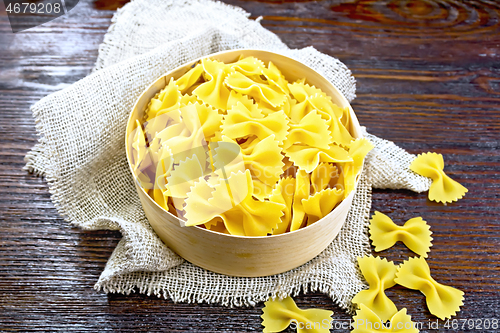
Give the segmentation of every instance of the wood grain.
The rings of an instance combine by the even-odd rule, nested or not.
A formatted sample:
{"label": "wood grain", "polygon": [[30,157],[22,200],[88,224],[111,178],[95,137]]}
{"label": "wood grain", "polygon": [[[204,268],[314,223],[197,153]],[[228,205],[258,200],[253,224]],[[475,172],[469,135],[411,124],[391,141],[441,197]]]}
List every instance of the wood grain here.
{"label": "wood grain", "polygon": [[[278,34],[288,46],[298,48],[310,45],[345,62],[357,78],[357,97],[352,105],[361,123],[372,133],[394,141],[411,152],[434,151],[444,154],[448,174],[466,186],[470,191],[462,201],[446,206],[429,202],[424,195],[407,191],[375,190],[373,196],[373,209],[388,214],[397,222],[402,223],[411,217],[422,216],[432,227],[434,242],[428,261],[435,279],[461,289],[466,293],[465,304],[456,319],[500,318],[500,155],[499,150],[500,128],[500,7],[496,1],[296,1],[231,1],[226,2],[241,6],[254,17],[263,16],[262,25]],[[144,331],[247,332],[263,330],[260,324],[261,307],[231,309],[207,304],[174,304],[170,301],[140,294],[124,295],[108,295],[94,291],[93,286],[121,235],[110,231],[89,232],[72,227],[59,216],[51,201],[46,181],[23,172],[23,157],[37,139],[29,106],[39,99],[88,75],[97,56],[97,50],[109,25],[113,10],[125,2],[120,0],[82,1],[68,15],[24,32],[12,34],[3,8],[0,15],[0,182],[0,331]],[[436,319],[427,311],[422,294],[396,286],[386,291],[399,308],[406,307],[414,320],[427,323]],[[304,307],[320,307],[333,310],[335,320],[347,320],[351,318],[319,292],[296,297],[298,305]],[[412,254],[400,244],[380,254],[399,263]]]}

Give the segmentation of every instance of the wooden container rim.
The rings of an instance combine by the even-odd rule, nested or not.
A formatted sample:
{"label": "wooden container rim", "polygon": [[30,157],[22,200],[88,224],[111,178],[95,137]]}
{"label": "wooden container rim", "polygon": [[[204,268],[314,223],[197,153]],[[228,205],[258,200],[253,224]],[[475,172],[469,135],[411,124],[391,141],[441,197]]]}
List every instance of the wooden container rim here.
{"label": "wooden container rim", "polygon": [[[132,168],[128,145],[129,129],[133,116],[139,102],[148,91],[162,79],[168,84],[166,78],[170,75],[185,68],[188,70],[196,63],[203,59],[212,58],[222,54],[242,52],[244,53],[251,52],[262,52],[271,54],[273,56],[281,57],[298,64],[313,72],[326,81],[339,95],[342,100],[348,107],[350,112],[351,126],[355,133],[356,138],[361,138],[360,125],[358,120],[349,102],[341,92],[328,80],[324,76],[305,64],[299,61],[284,55],[270,51],[258,49],[251,49],[241,48],[222,51],[203,56],[191,61],[189,61],[160,76],[145,88],[134,104],[127,120],[125,139],[125,146],[127,163],[135,182],[138,183],[137,178]],[[256,236],[244,236],[228,234],[214,231],[196,226],[189,226],[196,227],[204,232],[217,235],[219,237],[226,237],[236,239],[254,240],[261,239],[275,239],[279,237],[286,237],[289,235],[297,233],[315,226],[326,220],[328,216],[339,209],[343,203],[351,201],[347,199],[355,194],[359,180],[359,176],[363,170],[363,166],[356,176],[355,186],[349,195],[345,198],[329,213],[319,220],[312,224],[296,230],[276,235]],[[141,185],[138,186],[148,199],[150,201],[164,212],[170,215],[173,219],[177,220],[182,227],[189,227],[183,225],[180,219],[162,207],[145,192]]]}

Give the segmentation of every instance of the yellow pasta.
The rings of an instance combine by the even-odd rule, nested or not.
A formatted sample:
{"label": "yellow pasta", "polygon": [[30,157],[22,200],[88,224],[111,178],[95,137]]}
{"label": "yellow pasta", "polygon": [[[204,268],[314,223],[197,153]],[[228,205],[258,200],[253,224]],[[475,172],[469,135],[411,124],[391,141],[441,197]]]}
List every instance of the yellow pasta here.
{"label": "yellow pasta", "polygon": [[166,88],[165,88],[159,93],[157,97],[152,99],[148,108],[146,111],[147,120],[154,118],[162,114],[167,113],[172,110],[177,110],[180,106],[180,100],[182,96],[176,85],[174,80],[172,78]]}
{"label": "yellow pasta", "polygon": [[146,143],[146,136],[139,121],[136,121],[136,128],[133,132],[131,137],[132,137],[131,149],[132,165],[134,173],[136,176],[140,186],[144,189],[149,189],[153,188],[153,178],[150,171],[152,164],[152,158]]}
{"label": "yellow pasta", "polygon": [[198,64],[182,76],[178,79],[177,79],[175,83],[182,94],[186,93],[186,91],[194,85],[200,78],[203,73],[204,69],[202,65]]}
{"label": "yellow pasta", "polygon": [[348,117],[345,121],[345,124],[340,120],[347,117],[345,116],[349,114],[349,109],[347,108],[342,109],[330,101],[330,99],[321,94],[317,93],[314,96],[308,96],[302,103],[294,104],[291,108],[290,116],[292,124],[299,122],[310,112],[317,111],[327,124],[333,140],[336,144],[348,147],[353,139],[348,129],[349,124]]}
{"label": "yellow pasta", "polygon": [[204,59],[194,65],[176,80],[170,79],[166,87],[152,98],[129,141],[132,164],[137,180],[159,206],[179,217],[185,226],[199,226],[212,231],[243,236],[264,236],[294,231],[312,224],[328,214],[353,190],[365,156],[371,147],[367,140],[354,140],[349,130],[351,125],[349,109],[336,106],[325,92],[307,83],[305,78],[290,83],[277,66],[271,62],[265,63],[254,57],[240,57],[236,62],[226,64],[216,60]]}
{"label": "yellow pasta", "polygon": [[432,278],[428,264],[423,257],[418,258],[414,257],[401,264],[397,272],[395,282],[398,284],[410,289],[415,289],[421,291],[426,297],[426,302],[430,312],[442,320],[449,318],[457,313],[463,304],[463,292],[455,288],[441,284],[436,281]]}
{"label": "yellow pasta", "polygon": [[[180,129],[183,125],[179,125],[182,121],[180,109],[172,110],[167,113],[162,114],[150,119],[143,123],[145,133],[148,140],[150,144],[151,152],[155,153],[159,150],[159,146],[157,147],[151,147],[158,133],[163,131],[167,128],[172,128],[169,130],[176,129]],[[169,135],[175,136],[180,134],[180,131],[176,132],[169,133]]]}
{"label": "yellow pasta", "polygon": [[295,190],[295,179],[291,177],[287,177],[285,178],[281,178],[273,190],[269,200],[275,202],[285,205],[284,214],[281,218],[281,222],[273,232],[273,235],[281,234],[286,232],[289,229],[292,218],[292,206]]}
{"label": "yellow pasta", "polygon": [[285,97],[279,88],[270,85],[257,82],[239,72],[236,72],[231,74],[226,78],[225,82],[227,86],[236,91],[240,93],[245,94],[259,101],[263,101],[274,107],[282,105],[285,101]]}
{"label": "yellow pasta", "polygon": [[310,175],[303,170],[299,170],[296,175],[296,179],[294,195],[292,209],[292,219],[290,227],[290,231],[294,231],[299,229],[303,224],[306,217],[305,212],[303,205],[303,199],[305,199],[309,196],[310,192]]}
{"label": "yellow pasta", "polygon": [[329,213],[341,202],[344,197],[342,189],[338,189],[325,189],[318,192],[306,199],[302,199],[302,205],[304,210],[308,217],[308,225],[312,224],[325,216]]}
{"label": "yellow pasta", "polygon": [[279,146],[279,142],[275,140],[274,134],[262,140],[255,138],[247,140],[246,144],[241,146],[242,150],[245,167],[251,171],[253,177],[258,179],[266,185],[273,187],[279,179],[283,171],[282,169],[284,165],[282,161],[283,157],[281,153],[282,150]]}
{"label": "yellow pasta", "polygon": [[[157,134],[157,138],[159,138],[162,145],[167,145],[171,150],[175,157],[175,161],[177,162],[191,156],[196,151],[200,161],[205,159],[206,148],[208,139],[215,135],[220,126],[222,117],[216,110],[206,105],[196,103],[180,108],[182,122],[173,126],[168,127],[163,131]],[[205,149],[197,149],[201,147],[205,147]],[[174,133],[178,135],[171,135]]]}
{"label": "yellow pasta", "polygon": [[295,144],[285,150],[285,155],[300,169],[304,170],[309,173],[313,171],[318,166],[320,162],[330,162],[339,163],[352,162],[353,160],[348,151],[337,145],[329,145],[329,149],[323,149],[299,144]]}
{"label": "yellow pasta", "polygon": [[155,186],[153,192],[153,198],[160,206],[166,210],[168,210],[168,199],[170,195],[170,191],[167,185],[167,177],[169,177],[173,167],[173,161],[171,150],[167,146],[163,146],[160,151],[160,155],[158,163],[157,162],[155,181]]}
{"label": "yellow pasta", "polygon": [[222,134],[227,135],[230,139],[235,139],[253,135],[262,140],[269,136],[274,134],[277,141],[281,144],[287,135],[288,125],[288,118],[282,111],[273,113],[266,117],[255,117],[255,115],[241,103],[239,103],[226,112],[222,125]]}
{"label": "yellow pasta", "polygon": [[263,201],[269,198],[272,193],[273,189],[273,187],[266,184],[255,178],[254,177],[252,181],[253,183],[253,196],[258,199],[262,201]]}
{"label": "yellow pasta", "polygon": [[255,118],[263,118],[264,116],[260,110],[259,109],[257,105],[252,99],[245,95],[239,93],[233,90],[232,89],[229,95],[229,96],[226,109],[227,110],[223,110],[225,114],[226,113],[228,112],[226,111],[231,109],[238,104],[238,102],[242,103],[244,107],[248,110],[249,110],[251,116]]}
{"label": "yellow pasta", "polygon": [[296,82],[292,84],[287,85],[289,86],[288,87],[292,96],[300,103],[305,101],[309,96],[313,96],[317,94],[326,98],[330,98],[322,91],[314,86],[311,86],[305,83],[300,82]]}
{"label": "yellow pasta", "polygon": [[364,159],[367,154],[374,147],[369,140],[365,138],[361,138],[356,140],[351,143],[349,150],[349,155],[352,159],[352,161],[345,163],[340,164],[342,170],[342,174],[345,188],[344,189],[344,194],[346,198],[354,189],[356,181],[356,176],[362,168]]}
{"label": "yellow pasta", "polygon": [[[203,178],[195,185],[191,191],[199,195],[187,197],[185,210],[187,219],[186,226],[192,226],[207,223],[215,217],[221,217],[224,222],[226,228],[232,235],[249,236],[265,236],[272,233],[273,229],[276,229],[281,220],[283,213],[284,205],[276,202],[255,200],[252,196],[253,190],[253,184],[249,170],[244,173],[231,174],[228,179],[224,179],[220,178],[218,183],[212,188]],[[198,184],[202,185],[198,189]]]}
{"label": "yellow pasta", "polygon": [[205,161],[200,161],[197,156],[193,153],[192,157],[189,157],[182,161],[176,166],[172,170],[167,178],[167,185],[170,195],[175,198],[187,198],[191,188],[197,181],[207,173],[205,167]]}
{"label": "yellow pasta", "polygon": [[223,135],[220,140],[211,142],[209,144],[209,150],[210,158],[209,156],[211,170],[220,176],[227,178],[232,173],[237,173],[238,171],[245,172],[245,167],[241,147],[233,140]]}
{"label": "yellow pasta", "polygon": [[256,76],[260,76],[265,68],[264,63],[260,60],[254,57],[246,57],[241,59],[234,63],[227,65],[231,68],[243,74],[243,75],[252,77]]}
{"label": "yellow pasta", "polygon": [[409,249],[423,257],[426,258],[430,250],[432,238],[429,225],[420,217],[413,218],[409,220],[402,226],[397,225],[386,215],[376,211],[370,221],[370,238],[377,252],[382,251],[391,247],[398,241],[402,241]]}
{"label": "yellow pasta", "polygon": [[392,316],[387,323],[383,320],[365,304],[360,304],[360,309],[356,311],[356,315],[354,316],[352,325],[354,329],[350,333],[365,333],[388,332],[411,333],[418,333],[417,324],[411,321],[411,316],[407,315],[407,310],[404,308]]}
{"label": "yellow pasta", "polygon": [[444,168],[444,162],[442,154],[428,153],[420,154],[410,165],[411,170],[425,177],[431,178],[433,181],[429,190],[428,196],[430,200],[444,203],[444,204],[452,202],[462,198],[468,190],[463,186],[445,174],[443,170]]}
{"label": "yellow pasta", "polygon": [[230,93],[228,88],[223,83],[226,76],[230,73],[230,69],[221,63],[207,59],[201,61],[207,77],[209,77],[209,81],[203,83],[194,90],[193,94],[197,96],[201,101],[218,109],[226,109],[228,99]]}
{"label": "yellow pasta", "polygon": [[284,103],[282,105],[278,107],[274,107],[266,103],[261,101],[256,103],[259,110],[261,110],[262,114],[266,116],[273,113],[279,111],[283,111],[290,119],[290,115],[292,107],[296,104],[296,100],[292,98],[288,95],[284,95],[286,96]]}
{"label": "yellow pasta", "polygon": [[338,184],[339,175],[337,167],[332,163],[327,163],[323,162],[318,164],[318,166],[312,171],[311,176],[311,184],[313,188],[314,192],[318,192],[327,188],[327,187],[332,188],[337,186]]}
{"label": "yellow pasta", "polygon": [[294,301],[290,296],[282,300],[270,300],[264,303],[263,313],[260,317],[263,319],[262,324],[264,327],[263,333],[280,332],[284,330],[293,322],[295,322],[298,333],[326,333],[330,332],[333,312],[328,310],[318,309],[307,309],[303,310],[297,307]]}
{"label": "yellow pasta", "polygon": [[303,117],[298,124],[290,123],[287,138],[284,143],[284,149],[288,148],[294,144],[298,143],[312,147],[324,149],[329,149],[329,145],[333,142],[326,121],[314,110]]}
{"label": "yellow pasta", "polygon": [[393,302],[385,295],[385,290],[397,284],[394,280],[396,276],[397,267],[394,263],[378,257],[366,256],[368,257],[358,257],[358,261],[359,267],[365,279],[369,285],[369,289],[360,291],[352,300],[352,303],[360,305],[363,304],[375,312],[378,317],[385,322],[397,313],[397,309]]}
{"label": "yellow pasta", "polygon": [[289,95],[288,82],[279,69],[271,62],[269,62],[268,67],[263,69],[262,73],[267,79],[270,85],[278,87],[285,95]]}

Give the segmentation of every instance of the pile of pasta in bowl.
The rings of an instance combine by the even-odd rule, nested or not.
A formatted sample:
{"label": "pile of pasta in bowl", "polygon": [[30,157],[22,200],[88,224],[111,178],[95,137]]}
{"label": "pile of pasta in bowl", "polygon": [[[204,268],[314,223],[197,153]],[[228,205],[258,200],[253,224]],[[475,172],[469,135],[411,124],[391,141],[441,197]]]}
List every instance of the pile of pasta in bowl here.
{"label": "pile of pasta in bowl", "polygon": [[351,123],[350,109],[336,106],[325,92],[307,83],[306,79],[290,82],[272,62],[265,63],[254,57],[242,57],[231,64],[203,58],[177,80],[171,79],[163,90],[154,96],[145,110],[143,119],[137,120],[129,139],[132,169],[139,184],[159,206],[176,216],[187,226],[196,226],[222,233],[241,236],[270,236],[298,230],[314,223],[326,216],[353,191],[366,154],[372,149],[371,143],[365,138],[355,139],[350,131]]}

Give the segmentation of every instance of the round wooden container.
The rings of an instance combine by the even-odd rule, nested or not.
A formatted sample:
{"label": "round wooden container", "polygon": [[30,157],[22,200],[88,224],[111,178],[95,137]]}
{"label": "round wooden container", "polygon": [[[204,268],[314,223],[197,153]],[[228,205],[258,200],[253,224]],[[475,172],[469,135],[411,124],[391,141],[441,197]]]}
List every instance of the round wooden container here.
{"label": "round wooden container", "polygon": [[[152,227],[167,246],[189,262],[206,269],[228,275],[249,277],[266,276],[281,273],[300,266],[313,258],[326,248],[337,235],[344,223],[353,199],[354,191],[326,216],[312,225],[295,231],[273,236],[247,237],[224,234],[197,227],[182,227],[179,219],[159,206],[136,181],[136,188],[146,215]],[[306,77],[306,82],[319,88],[332,97],[332,101],[341,107],[349,107],[351,122],[350,130],[354,138],[362,137],[360,126],[351,106],[342,94],[324,77],[306,65],[285,56],[270,52],[258,50],[241,49],[220,52],[204,57],[228,63],[236,61],[240,55],[256,57],[267,64],[271,60],[282,72],[290,82]],[[127,125],[125,142],[128,162],[133,176],[129,148],[127,142],[128,135],[135,129],[135,119],[141,119],[150,100],[167,85],[171,77],[177,79],[201,59],[196,59],[162,76],[149,86],[138,99],[132,110]]]}

